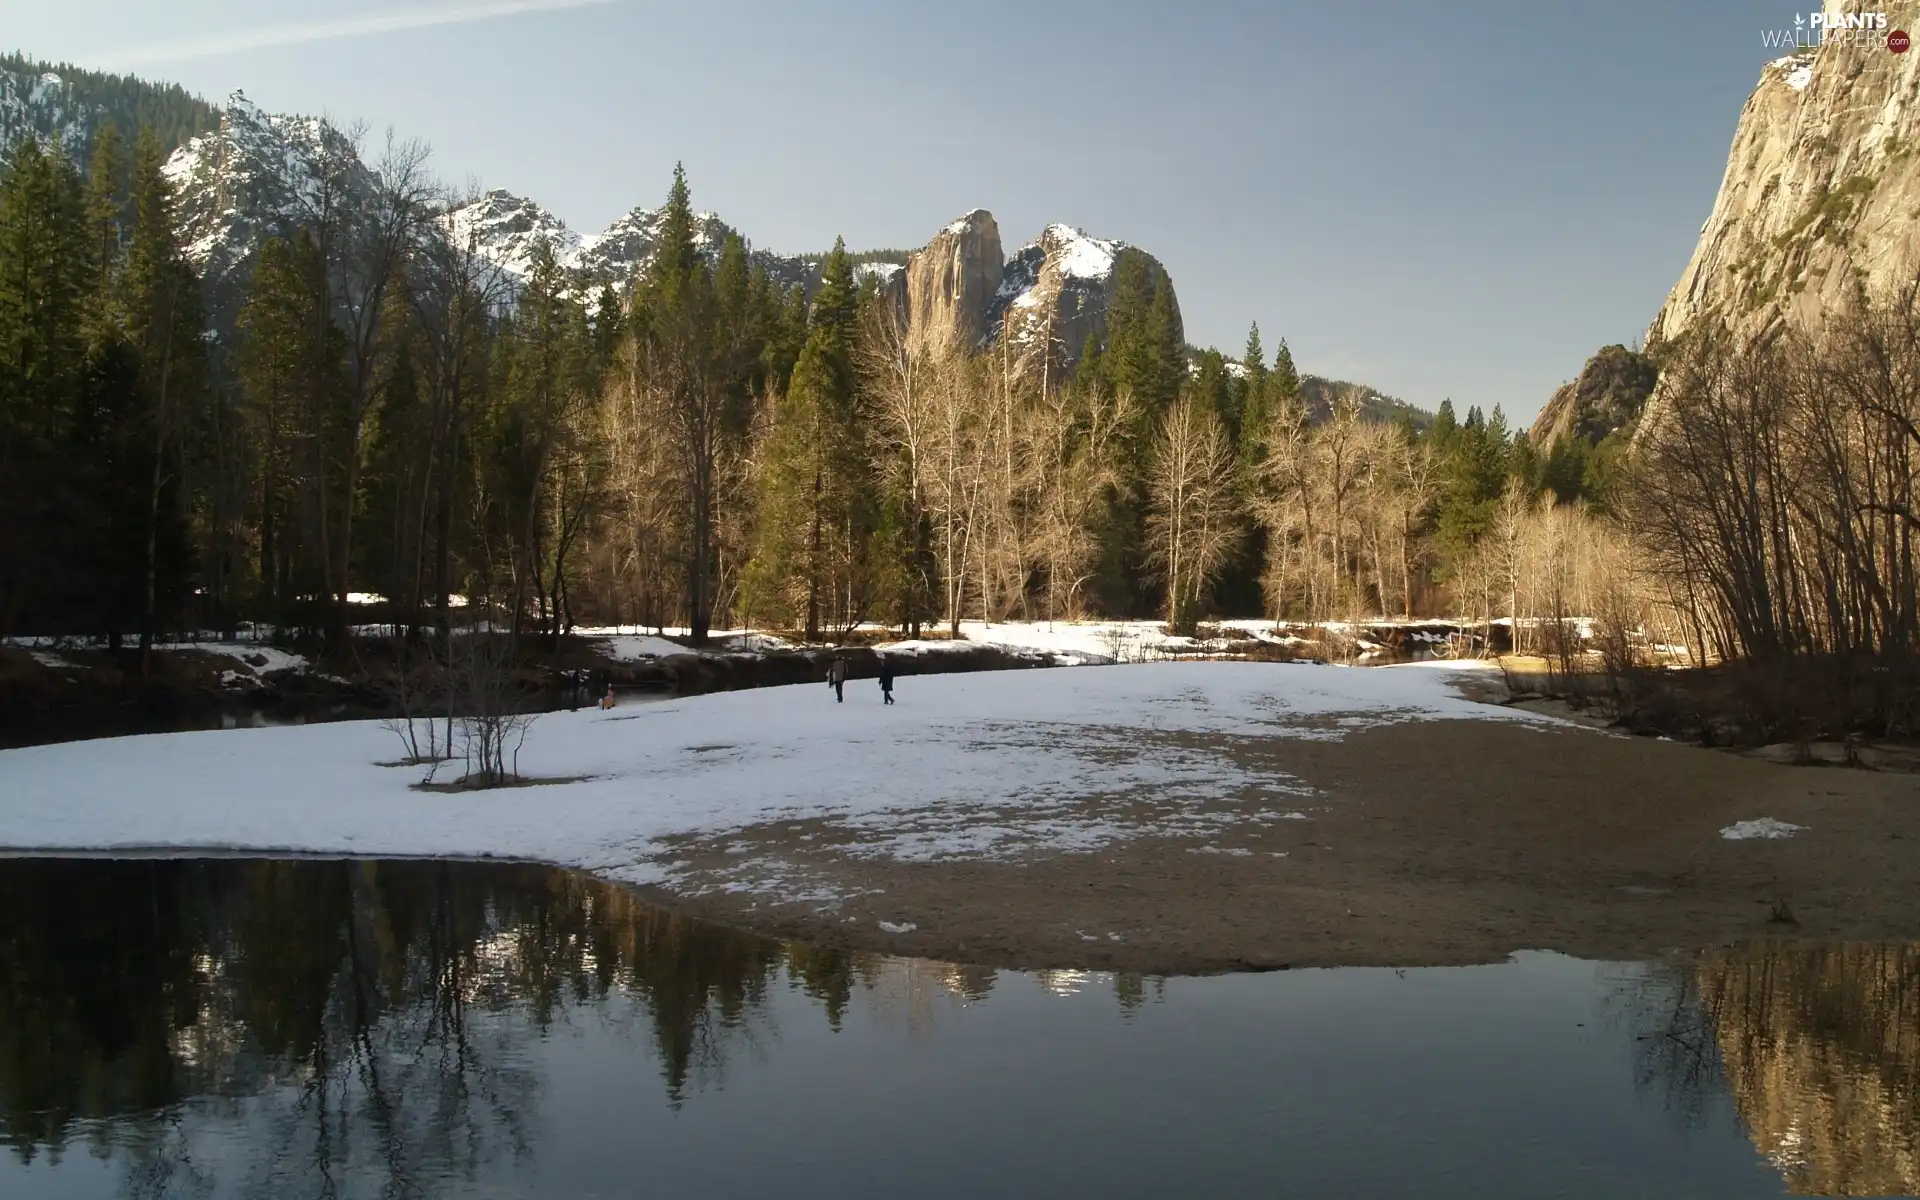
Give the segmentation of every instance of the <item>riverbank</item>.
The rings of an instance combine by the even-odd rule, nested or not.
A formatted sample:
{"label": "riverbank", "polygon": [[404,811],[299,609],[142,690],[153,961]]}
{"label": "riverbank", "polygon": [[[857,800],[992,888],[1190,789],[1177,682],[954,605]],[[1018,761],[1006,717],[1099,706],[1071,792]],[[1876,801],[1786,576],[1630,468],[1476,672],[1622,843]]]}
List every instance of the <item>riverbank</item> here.
{"label": "riverbank", "polygon": [[[357,638],[342,650],[284,648],[264,641],[176,643],[155,650],[149,675],[141,678],[137,651],[68,644],[0,645],[0,749],[106,737],[389,718],[401,713],[394,682],[397,642],[372,636]],[[517,706],[540,713],[593,702],[610,686],[624,696],[672,697],[823,681],[828,657],[843,657],[854,679],[874,676],[878,663],[874,646],[793,646],[754,634],[747,649],[725,644],[701,650],[658,636],[612,633],[569,635],[547,650],[529,639],[512,671],[511,686]],[[1053,666],[1064,657],[1033,648],[963,641],[900,644],[891,651],[903,670],[922,675]],[[584,681],[570,694],[569,677]]]}
{"label": "riverbank", "polygon": [[[1911,776],[1786,766],[1670,743],[1574,728],[1470,721],[1394,723],[1328,739],[1171,736],[1153,739],[1168,749],[1211,749],[1257,773],[1284,771],[1311,789],[1288,820],[1231,820],[1268,803],[1257,785],[1220,797],[1206,807],[1217,821],[1206,834],[1148,835],[1085,852],[1037,852],[1012,860],[900,864],[870,853],[871,834],[834,818],[767,824],[674,843],[688,865],[671,888],[645,888],[649,898],[706,919],[826,945],[1024,968],[1066,966],[1157,974],[1364,965],[1403,966],[1489,963],[1520,949],[1553,950],[1584,958],[1637,959],[1768,935],[1836,941],[1920,940],[1920,790]],[[829,908],[737,886],[740,877],[777,863],[788,885],[845,898]],[[1767,819],[1800,828],[1792,837],[1729,839],[1721,831]],[[1081,813],[1113,819],[1113,805],[1089,798]]]}
{"label": "riverbank", "polygon": [[[770,688],[539,717],[518,759],[534,786],[450,793],[417,789],[427,767],[397,765],[401,743],[376,722],[167,735],[0,752],[0,849],[11,851],[288,853],[515,858],[575,867],[636,887],[668,908],[781,937],[995,966],[1094,968],[1159,973],[1317,965],[1475,963],[1531,947],[1597,958],[1629,958],[1763,934],[1882,940],[1918,939],[1920,809],[1912,776],[1785,766],[1588,728],[1465,698],[1460,689],[1489,684],[1485,669],[1196,662],[906,678],[892,708],[866,680],[841,704],[820,686]],[[1803,826],[1788,839],[1728,840],[1721,831],[1781,826]]]}
{"label": "riverbank", "polygon": [[[1246,619],[1202,624],[1191,636],[1174,634],[1154,620],[961,622],[955,635],[942,628],[919,640],[895,641],[887,629],[863,626],[838,643],[814,643],[759,631],[717,631],[706,645],[693,646],[682,631],[648,632],[635,627],[583,629],[556,639],[522,638],[510,676],[515,705],[529,711],[553,711],[598,698],[606,689],[658,698],[823,681],[829,657],[845,658],[852,679],[872,678],[883,652],[902,670],[917,674],[1195,660],[1389,662],[1453,652],[1480,643],[1480,634],[1456,622],[1383,620],[1371,623],[1327,622],[1301,626]],[[143,675],[137,651],[66,639],[28,638],[0,644],[0,748],[126,735],[393,717],[419,698],[420,687],[396,688],[397,665],[431,657],[432,640],[407,646],[385,625],[362,625],[344,646],[275,642],[265,628],[235,642],[215,637],[160,645]],[[416,694],[406,703],[395,694],[402,689]],[[485,636],[458,627],[457,637]],[[1489,631],[1503,645],[1503,629]]]}

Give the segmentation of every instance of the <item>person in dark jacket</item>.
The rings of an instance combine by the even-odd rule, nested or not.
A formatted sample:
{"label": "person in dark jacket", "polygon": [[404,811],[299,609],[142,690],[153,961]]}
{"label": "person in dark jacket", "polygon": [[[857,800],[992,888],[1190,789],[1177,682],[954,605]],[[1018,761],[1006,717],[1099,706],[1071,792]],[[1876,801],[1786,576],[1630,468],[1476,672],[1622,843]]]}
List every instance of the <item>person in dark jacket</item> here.
{"label": "person in dark jacket", "polygon": [[837,702],[844,702],[844,686],[847,676],[847,665],[845,659],[836,655],[828,664],[827,675],[827,684],[835,690]]}
{"label": "person in dark jacket", "polygon": [[883,703],[889,705],[894,704],[893,688],[895,676],[894,667],[889,657],[881,653],[878,657],[878,682],[883,695]]}

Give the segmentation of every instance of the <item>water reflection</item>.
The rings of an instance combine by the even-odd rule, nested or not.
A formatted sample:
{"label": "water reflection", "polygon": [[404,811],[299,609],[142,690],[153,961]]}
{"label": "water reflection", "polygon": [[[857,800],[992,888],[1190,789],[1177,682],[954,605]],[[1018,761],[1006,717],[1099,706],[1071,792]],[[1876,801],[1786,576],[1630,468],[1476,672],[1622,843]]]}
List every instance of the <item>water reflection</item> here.
{"label": "water reflection", "polygon": [[[1245,1137],[1215,1147],[1223,1187],[1273,1171],[1349,1191],[1385,1165],[1354,1149],[1388,1137],[1428,1157],[1429,1195],[1499,1192],[1484,1159],[1500,1158],[1521,1190],[1556,1190],[1551,1161],[1507,1152],[1527,1121],[1570,1163],[1637,1158],[1645,1179],[1751,1189],[1758,1178],[1806,1195],[1920,1192],[1920,951],[1907,947],[1765,945],[1718,951],[1684,963],[1596,966],[1548,957],[1476,972],[1311,972],[1177,981],[1067,970],[1008,977],[990,970],[784,944],[671,916],[581,875],[528,866],[382,861],[0,861],[0,1129],[14,1165],[0,1164],[0,1190],[63,1179],[67,1194],[346,1196],[605,1191],[641,1161],[655,1163],[695,1133],[781,1155],[774,1129],[793,1124],[793,1162],[828,1158],[822,1139],[864,1146],[888,1126],[971,1187],[983,1153],[1058,1134],[1109,1157],[1120,1190],[1148,1186],[1158,1121],[1187,1121],[1202,1140],[1249,1121]],[[1628,1078],[1679,1119],[1661,1134],[1619,1107]],[[760,1178],[721,1187],[711,1153],[682,1185],[702,1194],[749,1194]],[[1033,1148],[1017,1177],[1034,1184],[1058,1163]],[[1615,1014],[1606,1031],[1584,1029],[1596,998]],[[1591,1166],[1590,1195],[1627,1185]],[[822,1194],[838,1194],[846,1179],[807,1176]],[[1476,1106],[1506,1117],[1474,1125]]]}
{"label": "water reflection", "polygon": [[1774,1165],[1795,1195],[1920,1195],[1920,947],[1909,945],[1764,943],[1708,952],[1687,966],[1672,965],[1645,975],[1635,996],[1641,1020],[1641,1080],[1659,1086],[1677,1111],[1696,1114],[1718,1096],[1730,1092],[1752,1144]]}

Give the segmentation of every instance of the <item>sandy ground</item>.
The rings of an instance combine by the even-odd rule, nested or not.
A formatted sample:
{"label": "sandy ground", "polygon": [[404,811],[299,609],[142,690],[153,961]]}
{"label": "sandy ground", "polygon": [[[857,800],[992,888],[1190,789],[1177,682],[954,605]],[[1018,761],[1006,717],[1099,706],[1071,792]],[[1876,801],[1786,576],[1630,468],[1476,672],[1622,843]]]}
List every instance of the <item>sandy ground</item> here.
{"label": "sandy ground", "polygon": [[[677,842],[682,869],[671,892],[650,888],[653,898],[681,911],[763,932],[836,946],[1023,969],[1062,966],[1161,974],[1339,965],[1425,965],[1494,961],[1517,949],[1550,949],[1589,958],[1638,958],[1765,935],[1872,940],[1920,940],[1920,777],[1848,769],[1785,766],[1692,747],[1588,729],[1458,720],[1417,722],[1353,732],[1340,741],[1141,733],[1167,746],[1223,750],[1249,767],[1299,776],[1316,793],[1300,796],[1300,819],[1224,821],[1208,834],[1128,840],[1090,853],[1034,852],[1015,862],[901,862],[860,853],[870,833],[830,818],[788,821]],[[1808,827],[1789,840],[1723,840],[1720,828],[1763,816]],[[1152,818],[1153,801],[1137,794],[1084,801],[1099,819]],[[1215,802],[1220,811],[1269,812],[1273,795],[1249,794]],[[741,877],[780,878],[781,893],[742,889]]]}

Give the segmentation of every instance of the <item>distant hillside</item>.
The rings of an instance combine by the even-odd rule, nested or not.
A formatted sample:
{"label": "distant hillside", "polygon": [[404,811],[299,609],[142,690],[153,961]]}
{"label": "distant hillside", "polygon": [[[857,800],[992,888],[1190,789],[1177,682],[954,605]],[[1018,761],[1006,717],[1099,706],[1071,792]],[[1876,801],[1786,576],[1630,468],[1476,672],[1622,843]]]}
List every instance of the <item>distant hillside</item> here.
{"label": "distant hillside", "polygon": [[154,83],[128,76],[87,71],[68,64],[47,64],[15,53],[0,55],[0,157],[29,135],[60,142],[74,158],[85,158],[94,132],[105,121],[111,121],[129,140],[140,128],[150,126],[168,151],[218,124],[218,109],[178,85]]}
{"label": "distant hillside", "polygon": [[[1380,423],[1392,423],[1404,418],[1417,430],[1424,431],[1433,424],[1434,414],[1369,386],[1310,374],[1299,376],[1301,396],[1308,408],[1310,418],[1317,423],[1330,417],[1335,400],[1356,389],[1360,392],[1360,409],[1363,418]],[[1189,374],[1198,373],[1203,350],[1189,344],[1186,348]],[[1246,367],[1235,359],[1225,358],[1223,365],[1228,375],[1236,379],[1246,379]]]}
{"label": "distant hillside", "polygon": [[1381,392],[1367,385],[1304,374],[1300,377],[1301,393],[1315,419],[1322,420],[1330,414],[1334,399],[1356,388],[1361,392],[1361,412],[1364,417],[1385,424],[1405,418],[1418,430],[1426,430],[1434,420],[1433,413]]}
{"label": "distant hillside", "polygon": [[[890,264],[904,267],[917,249],[873,249],[860,251],[847,251],[847,260],[855,266],[866,264]],[[828,252],[823,251],[818,253],[789,256],[807,262],[823,262],[828,256]]]}

